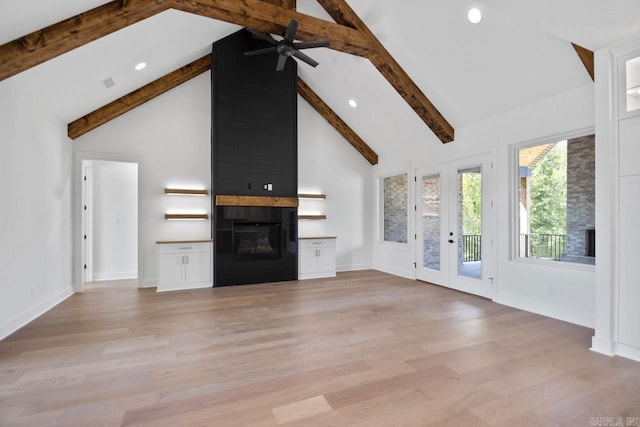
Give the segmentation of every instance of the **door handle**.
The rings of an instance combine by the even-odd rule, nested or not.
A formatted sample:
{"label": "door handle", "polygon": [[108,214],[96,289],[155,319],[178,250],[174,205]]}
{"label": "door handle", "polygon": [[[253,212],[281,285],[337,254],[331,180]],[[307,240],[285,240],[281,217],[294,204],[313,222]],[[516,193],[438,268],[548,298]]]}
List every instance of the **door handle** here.
{"label": "door handle", "polygon": [[449,243],[454,243],[454,240],[453,239],[449,239],[448,242]]}

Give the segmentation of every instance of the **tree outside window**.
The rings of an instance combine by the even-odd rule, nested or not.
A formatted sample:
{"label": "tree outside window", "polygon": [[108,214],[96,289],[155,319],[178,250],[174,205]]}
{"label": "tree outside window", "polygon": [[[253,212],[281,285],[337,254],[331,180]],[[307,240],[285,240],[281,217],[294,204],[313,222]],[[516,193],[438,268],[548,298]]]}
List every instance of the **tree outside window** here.
{"label": "tree outside window", "polygon": [[593,135],[540,144],[518,150],[518,174],[519,196],[518,200],[519,224],[519,257],[549,259],[560,261],[595,264],[595,139]]}

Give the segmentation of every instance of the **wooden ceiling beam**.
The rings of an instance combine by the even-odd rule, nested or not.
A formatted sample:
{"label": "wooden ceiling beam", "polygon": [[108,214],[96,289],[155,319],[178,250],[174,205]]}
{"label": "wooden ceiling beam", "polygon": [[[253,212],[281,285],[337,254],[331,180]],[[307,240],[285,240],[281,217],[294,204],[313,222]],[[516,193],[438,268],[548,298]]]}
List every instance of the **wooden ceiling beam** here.
{"label": "wooden ceiling beam", "polygon": [[387,80],[414,110],[425,123],[443,143],[454,141],[454,129],[386,49],[375,36],[372,32],[344,0],[317,0],[321,5],[337,23],[360,31],[371,44],[373,52],[368,57],[372,63]]}
{"label": "wooden ceiling beam", "polygon": [[296,0],[262,0],[274,5],[282,7],[287,9],[291,9],[295,10],[297,6],[296,4]]}
{"label": "wooden ceiling beam", "polygon": [[196,14],[244,26],[249,26],[264,32],[281,33],[292,18],[297,19],[301,27],[297,34],[300,40],[327,39],[331,41],[331,49],[366,57],[371,53],[369,41],[358,32],[350,28],[297,12],[287,8],[296,2],[282,0],[282,4],[288,7],[278,6],[259,0],[162,0],[115,0],[108,3],[29,34],[0,46],[0,81],[33,67],[109,34],[171,8]]}
{"label": "wooden ceiling beam", "polygon": [[115,0],[85,12],[31,33],[0,46],[0,82],[12,76],[107,35],[168,9],[170,4],[170,0],[155,0],[151,1],[135,0]]}
{"label": "wooden ceiling beam", "polygon": [[[207,55],[144,86],[68,124],[68,135],[70,139],[75,139],[104,124],[132,110],[158,96],[211,69],[212,64],[211,55]],[[298,77],[297,88],[299,94],[330,124],[368,161],[373,165],[378,163],[378,155],[302,80]]]}
{"label": "wooden ceiling beam", "polygon": [[579,57],[587,71],[593,81],[595,81],[595,73],[594,56],[594,52],[590,50],[576,44],[572,42],[572,45]]}
{"label": "wooden ceiling beam", "polygon": [[330,124],[372,165],[378,164],[378,155],[340,118],[313,90],[298,76],[297,86],[299,94]]}
{"label": "wooden ceiling beam", "polygon": [[197,76],[211,69],[211,55],[207,55],[146,85],[88,114],[68,124],[68,134],[69,138],[74,139],[114,119],[164,93]]}
{"label": "wooden ceiling beam", "polygon": [[291,19],[298,20],[299,26],[295,38],[305,41],[324,39],[330,40],[330,49],[365,57],[371,54],[371,43],[360,32],[346,26],[338,24],[300,13],[294,10],[274,5],[266,1],[258,0],[172,0],[173,8],[187,12],[256,29],[263,32],[275,34],[281,34],[288,25]]}

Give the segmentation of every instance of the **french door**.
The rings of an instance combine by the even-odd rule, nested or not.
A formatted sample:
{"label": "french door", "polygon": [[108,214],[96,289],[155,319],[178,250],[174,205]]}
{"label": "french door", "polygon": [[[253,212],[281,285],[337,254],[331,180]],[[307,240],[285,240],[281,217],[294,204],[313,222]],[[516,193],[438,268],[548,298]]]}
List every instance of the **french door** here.
{"label": "french door", "polygon": [[491,298],[493,277],[489,277],[487,261],[491,262],[495,258],[493,248],[492,225],[495,214],[489,195],[491,163],[488,155],[416,169],[416,279]]}

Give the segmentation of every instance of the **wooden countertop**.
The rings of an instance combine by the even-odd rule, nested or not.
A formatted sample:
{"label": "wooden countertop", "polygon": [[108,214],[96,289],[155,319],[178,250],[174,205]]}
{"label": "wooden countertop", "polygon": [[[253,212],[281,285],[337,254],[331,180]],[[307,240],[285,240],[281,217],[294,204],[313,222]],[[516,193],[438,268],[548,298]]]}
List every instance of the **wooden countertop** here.
{"label": "wooden countertop", "polygon": [[310,236],[300,237],[299,235],[298,239],[301,240],[323,239],[335,239],[338,237],[334,236]]}
{"label": "wooden countertop", "polygon": [[184,243],[204,243],[211,242],[213,241],[212,237],[207,239],[194,239],[172,240],[158,240],[157,239],[156,244],[165,244]]}

